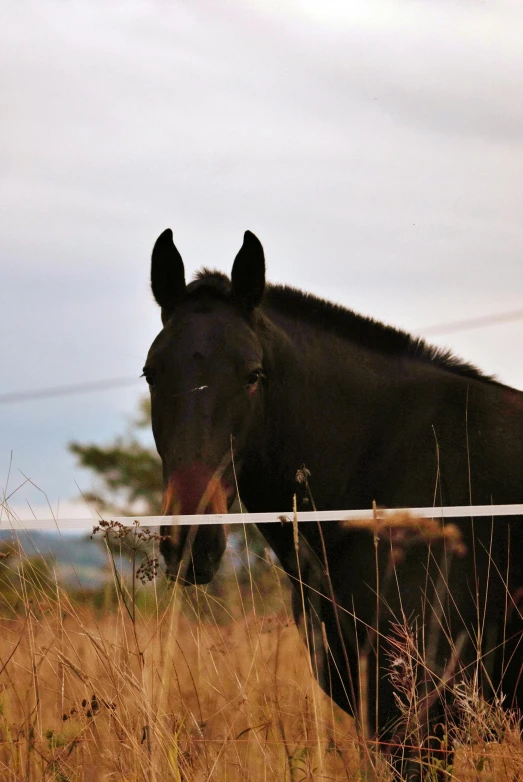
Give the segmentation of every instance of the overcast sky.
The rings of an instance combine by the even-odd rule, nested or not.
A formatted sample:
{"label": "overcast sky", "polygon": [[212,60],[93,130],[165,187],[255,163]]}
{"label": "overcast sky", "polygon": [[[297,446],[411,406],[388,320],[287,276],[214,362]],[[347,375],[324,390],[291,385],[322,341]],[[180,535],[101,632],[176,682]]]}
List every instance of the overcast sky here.
{"label": "overcast sky", "polygon": [[[7,0],[2,4],[1,87],[1,206],[2,210],[0,306],[3,356],[0,393],[140,374],[147,348],[159,329],[159,317],[148,287],[149,255],[156,236],[170,225],[190,274],[204,264],[228,271],[247,227],[264,243],[269,280],[292,284],[416,333],[426,326],[523,308],[523,4],[497,0],[237,0],[50,1]],[[13,455],[9,488],[14,488],[25,472],[64,514],[81,487],[90,487],[89,475],[80,471],[65,448],[69,440],[105,442],[124,430],[144,387],[139,382],[124,389],[0,406],[0,477],[5,488],[11,451]],[[507,383],[523,389],[523,320],[447,335],[436,339]],[[42,497],[23,489],[12,500],[22,516],[26,498],[41,508]]]}

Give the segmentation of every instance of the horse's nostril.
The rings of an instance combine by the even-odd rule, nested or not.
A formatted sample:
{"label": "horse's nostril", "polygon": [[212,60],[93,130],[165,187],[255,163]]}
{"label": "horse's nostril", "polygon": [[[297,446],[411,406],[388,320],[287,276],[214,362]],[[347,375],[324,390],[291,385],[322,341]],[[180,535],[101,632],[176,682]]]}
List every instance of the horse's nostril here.
{"label": "horse's nostril", "polygon": [[197,351],[193,354],[193,358],[197,360],[201,360],[203,359],[203,355],[199,352]]}

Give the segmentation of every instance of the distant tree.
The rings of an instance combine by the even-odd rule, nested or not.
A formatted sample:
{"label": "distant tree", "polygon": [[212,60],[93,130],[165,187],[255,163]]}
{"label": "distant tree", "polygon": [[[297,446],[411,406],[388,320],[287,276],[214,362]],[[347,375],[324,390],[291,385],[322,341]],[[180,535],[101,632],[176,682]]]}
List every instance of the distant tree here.
{"label": "distant tree", "polygon": [[116,515],[159,515],[162,502],[162,473],[161,462],[156,450],[144,445],[136,435],[140,431],[150,428],[150,400],[144,397],[139,404],[139,413],[132,422],[127,433],[106,446],[73,442],[69,444],[69,450],[76,456],[80,466],[90,470],[101,480],[101,485],[95,491],[83,493],[84,498],[102,512],[110,512]]}

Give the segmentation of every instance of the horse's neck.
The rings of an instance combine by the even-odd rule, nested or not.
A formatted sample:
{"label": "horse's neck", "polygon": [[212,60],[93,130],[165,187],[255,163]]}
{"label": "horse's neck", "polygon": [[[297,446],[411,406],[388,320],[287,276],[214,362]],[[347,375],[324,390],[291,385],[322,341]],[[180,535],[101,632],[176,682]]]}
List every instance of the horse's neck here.
{"label": "horse's neck", "polygon": [[[466,474],[466,410],[470,395],[467,435],[474,466],[481,477],[496,455],[496,450],[513,454],[521,464],[521,446],[512,438],[510,448],[505,441],[510,434],[498,411],[499,387],[461,376],[431,363],[384,353],[357,344],[306,322],[298,322],[281,312],[268,313],[276,327],[273,333],[271,356],[272,366],[267,367],[268,383],[266,462],[289,498],[300,488],[294,483],[297,468],[304,464],[310,469],[313,494],[319,507],[369,507],[373,500],[386,505],[407,504],[420,505],[432,502],[435,465],[441,455],[441,469],[452,476],[457,472]],[[480,442],[476,430],[481,431],[484,439]]]}
{"label": "horse's neck", "polygon": [[386,424],[382,420],[387,398],[395,381],[391,358],[376,355],[333,334],[312,325],[298,323],[276,312],[271,319],[272,327],[267,340],[267,388],[263,451],[264,455],[263,485],[255,499],[257,505],[265,505],[270,495],[284,500],[288,509],[294,492],[301,489],[296,483],[296,471],[303,465],[311,470],[314,498],[324,507],[329,507],[345,498],[353,503],[359,500],[356,475],[379,431]]}
{"label": "horse's neck", "polygon": [[[398,359],[361,346],[308,322],[298,322],[281,312],[270,312],[271,320],[277,327],[273,335],[270,359],[273,365],[267,369],[273,374],[272,381],[280,395],[275,405],[278,411],[279,425],[284,427],[288,435],[292,434],[295,442],[307,437],[307,430],[312,430],[317,441],[341,428],[356,435],[359,430],[368,440],[369,432],[366,424],[378,423],[379,414],[398,381]],[[360,426],[352,426],[356,417]],[[321,422],[323,433],[316,426]]]}

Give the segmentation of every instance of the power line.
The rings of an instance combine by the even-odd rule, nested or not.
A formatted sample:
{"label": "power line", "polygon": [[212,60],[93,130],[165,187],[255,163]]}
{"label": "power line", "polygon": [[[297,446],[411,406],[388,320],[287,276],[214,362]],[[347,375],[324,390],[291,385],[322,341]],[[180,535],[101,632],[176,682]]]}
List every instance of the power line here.
{"label": "power line", "polygon": [[[31,391],[0,394],[0,405],[75,394],[96,392],[136,384],[140,378],[132,377],[87,382],[76,384],[51,387]],[[500,314],[485,316],[435,325],[416,330],[418,334],[433,336],[452,333],[523,319],[523,309]]]}
{"label": "power line", "polygon": [[430,326],[422,329],[418,329],[419,333],[426,335],[436,335],[454,333],[461,331],[469,330],[516,320],[523,319],[523,309],[512,311],[501,314],[479,317],[461,321],[457,321]]}
{"label": "power line", "polygon": [[96,381],[90,381],[81,383],[44,388],[31,391],[0,394],[0,404],[7,404],[22,401],[31,401],[36,399],[70,395],[75,394],[88,393],[126,386],[137,383],[139,379],[136,377],[132,378],[128,377],[126,378],[119,378]]}

